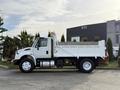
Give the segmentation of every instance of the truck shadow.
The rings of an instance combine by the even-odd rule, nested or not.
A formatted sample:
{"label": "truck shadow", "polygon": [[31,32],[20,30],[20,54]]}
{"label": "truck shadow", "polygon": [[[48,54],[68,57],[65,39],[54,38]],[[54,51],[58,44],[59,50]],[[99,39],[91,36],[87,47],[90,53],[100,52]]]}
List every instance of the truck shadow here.
{"label": "truck shadow", "polygon": [[27,74],[31,75],[36,74],[46,74],[44,73],[49,74],[54,74],[52,73],[56,74],[54,73],[59,74],[63,74],[61,73],[66,74],[64,73],[69,74],[86,74],[87,75],[94,74],[94,72],[88,73],[83,73],[76,69],[73,70],[69,69],[51,69],[53,70],[49,69],[37,69],[35,70],[30,73],[23,73],[19,70],[14,71],[14,73],[19,74],[21,74],[26,75],[24,74],[28,75]]}

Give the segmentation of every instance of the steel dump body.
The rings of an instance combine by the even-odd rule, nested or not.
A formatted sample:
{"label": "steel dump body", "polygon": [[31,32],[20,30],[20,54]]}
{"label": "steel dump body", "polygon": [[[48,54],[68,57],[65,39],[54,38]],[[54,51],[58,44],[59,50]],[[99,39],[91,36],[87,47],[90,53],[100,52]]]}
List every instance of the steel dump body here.
{"label": "steel dump body", "polygon": [[83,57],[105,57],[105,47],[103,39],[102,41],[97,42],[99,43],[95,42],[73,42],[61,43],[57,43],[55,48],[54,57],[78,57],[76,58]]}

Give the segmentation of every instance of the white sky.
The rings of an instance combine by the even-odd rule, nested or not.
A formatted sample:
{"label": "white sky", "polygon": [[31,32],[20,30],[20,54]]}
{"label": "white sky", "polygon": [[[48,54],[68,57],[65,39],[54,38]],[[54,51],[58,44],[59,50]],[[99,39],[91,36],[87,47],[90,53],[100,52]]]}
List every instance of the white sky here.
{"label": "white sky", "polygon": [[[29,32],[28,33],[34,34],[38,32],[42,35],[40,36],[47,36],[48,32],[49,31],[55,31],[59,39],[60,39],[61,34],[65,34],[67,28],[78,26],[86,24],[89,24],[103,22],[114,19],[120,19],[120,0],[0,0],[0,6],[1,14],[4,18],[5,22],[6,25],[6,21],[8,24],[5,26],[7,26],[9,31],[8,30],[7,35],[12,36],[19,34],[23,29],[25,29]],[[10,31],[9,28],[10,26],[14,26],[14,28],[10,28]],[[18,18],[20,19],[15,19]]]}

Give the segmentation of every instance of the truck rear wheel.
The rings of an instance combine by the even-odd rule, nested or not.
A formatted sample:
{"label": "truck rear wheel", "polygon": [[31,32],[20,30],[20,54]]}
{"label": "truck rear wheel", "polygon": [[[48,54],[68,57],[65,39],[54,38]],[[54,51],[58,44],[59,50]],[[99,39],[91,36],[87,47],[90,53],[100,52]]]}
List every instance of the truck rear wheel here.
{"label": "truck rear wheel", "polygon": [[33,61],[27,58],[26,58],[22,60],[21,61],[19,65],[20,71],[26,73],[32,72],[34,68],[35,65],[34,65]]}
{"label": "truck rear wheel", "polygon": [[81,72],[85,73],[89,73],[93,71],[94,67],[94,62],[90,59],[86,59],[88,58],[84,59],[80,62],[79,69]]}

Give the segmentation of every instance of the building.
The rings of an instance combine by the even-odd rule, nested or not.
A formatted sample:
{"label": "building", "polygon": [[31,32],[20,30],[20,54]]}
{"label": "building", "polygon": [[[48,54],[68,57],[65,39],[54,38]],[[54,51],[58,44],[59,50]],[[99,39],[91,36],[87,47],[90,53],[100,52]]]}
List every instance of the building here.
{"label": "building", "polygon": [[113,45],[114,46],[118,46],[120,42],[120,19],[119,21],[113,20],[111,21],[109,21],[102,23],[87,25],[80,26],[76,27],[70,28],[67,29],[67,34],[66,32],[67,36],[66,34],[67,37],[67,41],[79,41],[77,42],[82,41],[94,41],[103,40],[107,41],[108,38],[111,38]]}

